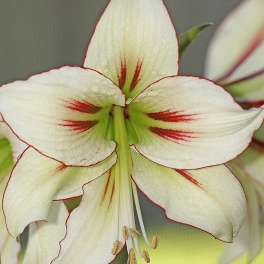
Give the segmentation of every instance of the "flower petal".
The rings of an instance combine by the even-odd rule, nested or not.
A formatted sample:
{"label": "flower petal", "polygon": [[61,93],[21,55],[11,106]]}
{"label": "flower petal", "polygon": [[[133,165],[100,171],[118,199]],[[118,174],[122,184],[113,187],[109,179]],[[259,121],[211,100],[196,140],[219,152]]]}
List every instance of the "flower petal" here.
{"label": "flower petal", "polygon": [[52,159],[47,158],[36,151],[32,148],[28,148],[23,154],[16,165],[13,171],[6,190],[3,203],[4,212],[6,217],[6,221],[8,229],[11,235],[15,236],[21,233],[26,226],[31,222],[41,220],[46,220],[53,199],[66,199],[72,197],[83,195],[82,187],[84,184],[100,176],[113,166],[116,160],[116,155],[115,153],[102,162],[90,167],[68,167]]}
{"label": "flower petal", "polygon": [[231,96],[220,87],[207,80],[201,79],[194,77],[185,77],[178,76],[165,78],[155,83],[147,88],[129,104],[129,114],[131,122],[138,137],[138,141],[134,145],[138,151],[149,159],[162,165],[174,168],[192,169],[223,163],[233,158],[245,149],[248,145],[251,139],[253,132],[261,125],[264,115],[264,109],[260,108],[254,108],[246,111],[236,104]]}
{"label": "flower petal", "polygon": [[250,180],[244,172],[236,165],[234,161],[228,163],[230,168],[235,174],[241,183],[246,195],[247,203],[247,214],[245,218],[241,228],[238,234],[234,239],[233,244],[226,244],[224,251],[220,257],[219,263],[229,263],[236,259],[248,250],[249,251],[248,260],[249,264],[259,253],[261,249],[261,233],[259,219],[259,204],[256,192],[253,185]]}
{"label": "flower petal", "polygon": [[1,120],[1,114],[0,116],[0,134],[4,137],[8,139],[11,145],[13,160],[13,161],[17,161],[18,158],[28,146],[23,142],[17,138],[17,137],[7,125],[7,124],[2,121]]}
{"label": "flower petal", "polygon": [[66,220],[68,216],[68,212],[63,202],[53,202],[51,206],[47,220],[47,222],[39,222],[31,223],[29,227],[29,238],[27,247],[25,255],[22,263],[49,263],[58,255],[60,248],[59,243],[64,237],[66,233]]}
{"label": "flower petal", "polygon": [[208,55],[206,65],[207,72],[206,75],[211,79],[227,82],[231,82],[255,73],[261,70],[264,70],[264,63],[263,65],[264,56],[264,4],[263,0],[252,0],[250,1],[244,1],[232,12],[226,18],[218,29],[209,47]]}
{"label": "flower petal", "polygon": [[[18,260],[18,256],[20,249],[20,244],[16,242],[14,238],[10,236],[6,228],[4,215],[2,209],[2,203],[1,201],[0,210],[0,258],[3,264],[5,263],[16,264]],[[0,175],[0,196],[2,202],[2,197],[9,177],[8,173],[4,175]]]}
{"label": "flower petal", "polygon": [[108,186],[109,172],[88,184],[84,188],[84,193],[81,204],[71,214],[67,222],[67,234],[65,238],[61,243],[61,250],[59,256],[51,263],[63,263],[67,264],[76,263],[110,263],[115,257],[111,252],[114,242],[119,241],[118,252],[120,251],[124,244],[123,238],[118,229],[120,224],[118,205],[116,200],[117,196],[112,194],[112,186],[106,190],[105,186]]}
{"label": "flower petal", "polygon": [[246,211],[246,203],[244,193],[240,184],[231,172],[226,167],[222,165],[195,170],[177,170],[161,166],[146,159],[134,151],[132,151],[133,169],[132,176],[138,186],[149,199],[160,206],[166,211],[166,215],[172,220],[194,226],[211,234],[221,240],[228,241],[232,241],[232,237],[237,234]]}
{"label": "flower petal", "polygon": [[130,0],[112,0],[109,4],[98,23],[93,37],[89,45],[85,61],[83,66],[95,69],[102,73],[110,79],[125,92],[128,98],[132,98],[138,93],[153,82],[163,77],[177,74],[178,70],[178,44],[175,30],[165,7],[161,0],[142,0],[138,1]]}
{"label": "flower petal", "polygon": [[5,85],[0,89],[0,111],[4,119],[18,137],[23,141],[37,149],[45,155],[62,162],[67,165],[86,166],[97,163],[111,155],[115,149],[116,144],[106,139],[106,133],[107,125],[112,104],[120,105],[124,105],[125,101],[124,96],[120,90],[109,80],[100,74],[92,70],[73,67],[65,67],[34,76],[26,81],[18,81],[11,84]]}

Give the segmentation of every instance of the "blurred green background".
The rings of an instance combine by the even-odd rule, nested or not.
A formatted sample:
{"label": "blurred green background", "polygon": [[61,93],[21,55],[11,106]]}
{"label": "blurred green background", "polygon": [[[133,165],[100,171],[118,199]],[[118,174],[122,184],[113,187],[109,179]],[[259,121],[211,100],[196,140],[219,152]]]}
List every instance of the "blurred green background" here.
{"label": "blurred green background", "polygon": [[[34,74],[67,65],[82,66],[87,46],[95,27],[96,23],[107,4],[109,0],[0,0],[0,85],[19,79],[23,80]],[[152,264],[198,263],[205,264],[216,263],[224,244],[211,236],[196,229],[182,225],[174,223],[166,219],[164,212],[141,195],[141,204],[146,227],[149,235],[157,233],[160,241],[158,249],[149,251]],[[164,0],[178,33],[182,33],[194,26],[212,21],[215,25],[207,29],[198,37],[196,41],[186,52],[181,59],[180,70],[181,74],[202,76],[203,72],[204,59],[207,45],[216,27],[229,11],[241,1],[238,0]],[[252,263],[257,264],[264,263],[264,252]],[[115,263],[125,263],[123,254],[116,259]],[[246,263],[246,258],[244,257],[235,263]],[[144,260],[138,263],[145,263]]]}

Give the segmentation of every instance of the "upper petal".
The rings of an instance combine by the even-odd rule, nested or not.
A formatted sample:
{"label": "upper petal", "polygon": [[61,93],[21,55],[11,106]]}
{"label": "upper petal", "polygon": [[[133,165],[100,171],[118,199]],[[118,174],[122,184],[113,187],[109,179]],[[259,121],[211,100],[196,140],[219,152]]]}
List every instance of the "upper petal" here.
{"label": "upper petal", "polygon": [[43,220],[47,219],[49,210],[53,199],[65,199],[82,195],[83,191],[82,189],[83,185],[101,175],[110,168],[112,167],[116,160],[116,155],[115,153],[105,160],[95,165],[87,167],[68,167],[52,159],[47,158],[36,151],[32,148],[28,148],[23,154],[15,166],[8,184],[4,197],[3,206],[6,219],[6,224],[11,235],[15,236],[21,233],[28,224],[34,221]]}
{"label": "upper petal", "polygon": [[111,252],[115,241],[120,241],[116,252],[119,252],[123,246],[124,242],[120,228],[121,223],[119,217],[120,209],[119,205],[118,190],[113,189],[113,182],[109,181],[109,171],[106,174],[99,178],[84,186],[84,193],[81,204],[71,214],[67,222],[67,234],[61,243],[61,248],[59,256],[51,263],[62,263],[66,264],[79,263],[110,263],[115,257]]}
{"label": "upper petal", "polygon": [[215,80],[221,80],[225,82],[228,82],[243,78],[264,69],[264,4],[263,0],[251,0],[247,1],[243,1],[235,10],[231,12],[219,27],[209,47],[206,65],[206,76]]}
{"label": "upper petal", "polygon": [[128,110],[130,119],[138,139],[134,144],[138,151],[149,159],[163,165],[175,168],[191,169],[223,163],[235,157],[247,147],[251,139],[253,132],[261,125],[264,115],[264,109],[260,108],[254,108],[246,111],[236,104],[231,96],[220,87],[209,81],[194,77],[187,77],[178,76],[165,78],[151,85],[136,97],[130,104]]}
{"label": "upper petal", "polygon": [[115,149],[116,144],[106,139],[106,130],[109,117],[109,113],[113,104],[120,105],[124,105],[125,101],[124,96],[120,90],[108,79],[102,75],[92,70],[73,67],[63,67],[63,68],[40,74],[32,77],[26,81],[19,81],[0,87],[0,111],[4,119],[18,137],[23,141],[37,149],[45,155],[69,165],[85,166],[94,164],[108,157]]}
{"label": "upper petal", "polygon": [[178,70],[178,44],[175,30],[165,7],[161,0],[142,0],[138,1],[130,0],[112,0],[109,4],[98,23],[92,39],[89,45],[85,61],[83,66],[95,69],[102,73],[113,81],[118,86],[122,89],[128,97],[132,98],[144,88],[153,82],[163,77],[177,74]]}
{"label": "upper petal", "polygon": [[41,263],[48,264],[58,255],[60,248],[59,242],[62,240],[66,233],[66,220],[68,216],[68,212],[63,202],[58,201],[52,203],[47,220],[47,222],[34,222],[29,225],[29,238],[28,243],[23,261],[24,264],[31,263]]}
{"label": "upper petal", "polygon": [[264,4],[262,0],[251,0],[249,1],[244,1],[225,19],[216,32],[211,44],[209,47],[206,66],[206,75],[210,78],[221,82],[227,91],[231,93],[238,102],[249,102],[259,101],[264,99],[264,88],[263,90],[264,77]]}
{"label": "upper petal", "polygon": [[236,235],[242,223],[246,210],[246,202],[243,190],[240,184],[231,172],[223,165],[194,170],[179,170],[163,167],[146,159],[134,151],[132,151],[133,169],[132,176],[138,186],[147,197],[156,204],[164,208],[168,217],[172,220],[197,227],[210,233],[218,239],[226,241],[232,241],[232,237]]}

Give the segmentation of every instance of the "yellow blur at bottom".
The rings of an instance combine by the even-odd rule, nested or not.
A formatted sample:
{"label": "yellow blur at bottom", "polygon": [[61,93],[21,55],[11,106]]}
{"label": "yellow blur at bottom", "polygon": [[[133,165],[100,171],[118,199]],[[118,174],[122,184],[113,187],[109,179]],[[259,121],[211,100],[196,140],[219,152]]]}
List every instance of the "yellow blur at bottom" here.
{"label": "yellow blur at bottom", "polygon": [[[173,222],[169,223],[167,222],[165,226],[158,226],[147,231],[148,234],[158,234],[159,238],[159,244],[157,249],[148,249],[143,239],[140,239],[140,243],[141,249],[148,250],[150,257],[150,264],[218,264],[218,258],[221,254],[225,243],[220,241],[210,235],[194,228],[174,223]],[[126,264],[126,253],[124,249],[113,263],[114,264]],[[254,260],[251,264],[264,264],[264,249]],[[247,264],[247,256],[245,253],[242,257],[232,262],[232,264]],[[137,255],[137,263],[142,264],[147,263]],[[262,236],[264,240],[264,228],[262,228]]]}

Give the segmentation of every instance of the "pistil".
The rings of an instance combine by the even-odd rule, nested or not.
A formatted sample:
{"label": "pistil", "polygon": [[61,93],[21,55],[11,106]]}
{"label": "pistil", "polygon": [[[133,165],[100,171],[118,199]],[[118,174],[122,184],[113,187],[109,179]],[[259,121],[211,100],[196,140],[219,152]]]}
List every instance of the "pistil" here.
{"label": "pistil", "polygon": [[[128,116],[123,107],[118,106],[114,106],[112,113],[113,114],[114,138],[117,144],[116,152],[118,157],[117,162],[113,168],[115,185],[116,189],[115,196],[116,208],[117,212],[120,216],[119,223],[117,223],[118,230],[117,233],[117,239],[118,239],[120,231],[127,247],[128,257],[128,264],[136,264],[135,248],[139,256],[144,259],[146,263],[150,262],[149,254],[146,250],[141,251],[139,246],[138,239],[142,234],[136,229],[134,213],[134,208],[133,199],[135,204],[136,210],[142,233],[146,243],[149,247],[156,248],[157,246],[157,235],[153,236],[152,243],[150,243],[147,237],[141,213],[137,192],[136,186],[131,178],[132,170],[132,163],[128,136],[129,134],[129,127],[126,126]],[[112,254],[115,255],[118,253],[120,242],[117,240],[113,243]]]}

